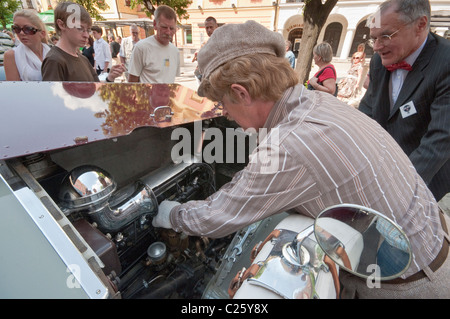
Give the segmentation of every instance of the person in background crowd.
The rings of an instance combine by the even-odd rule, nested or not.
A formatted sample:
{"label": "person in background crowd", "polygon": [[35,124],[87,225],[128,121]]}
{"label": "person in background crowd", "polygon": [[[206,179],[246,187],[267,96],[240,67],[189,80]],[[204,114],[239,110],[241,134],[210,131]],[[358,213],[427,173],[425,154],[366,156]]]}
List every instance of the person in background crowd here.
{"label": "person in background crowd", "polygon": [[[69,2],[62,2],[54,9],[55,25],[55,29],[60,38],[56,46],[52,47],[42,64],[42,76],[44,81],[70,81],[93,82],[98,82],[99,78],[95,70],[85,56],[81,54],[79,48],[85,46],[90,34],[92,24],[92,20],[85,8],[77,3]],[[106,78],[106,82],[112,82],[123,73],[124,69],[123,65],[116,65],[111,67],[111,70]],[[72,20],[68,22],[74,10],[80,13],[79,24],[72,25]]]}
{"label": "person in background crowd", "polygon": [[112,60],[110,47],[106,41],[102,38],[103,30],[98,26],[92,26],[91,31],[92,29],[92,35],[94,39],[95,64],[95,68],[98,75],[109,72],[109,68]]}
{"label": "person in background crowd", "polygon": [[52,35],[50,39],[51,45],[56,45],[59,39],[56,35]]}
{"label": "person in background crowd", "polygon": [[20,41],[20,44],[12,50],[7,51],[4,55],[4,63],[6,78],[7,81],[38,81],[42,80],[41,69],[42,62],[51,48],[46,44],[47,40],[47,34],[45,26],[37,14],[33,10],[25,9],[14,14],[12,30],[13,29]]}
{"label": "person in background crowd", "polygon": [[117,41],[121,46],[122,42],[122,37],[121,36],[117,36]]}
{"label": "person in background crowd", "polygon": [[112,60],[113,65],[120,63],[120,59],[119,59],[118,55],[120,51],[120,45],[119,43],[115,41],[115,38],[113,34],[109,34],[108,37],[110,48]]}
{"label": "person in background crowd", "polygon": [[333,56],[331,45],[325,42],[315,45],[313,52],[313,59],[315,64],[319,67],[319,71],[308,81],[308,89],[317,90],[331,94],[337,96],[337,88],[336,81],[337,77],[335,68],[331,63]]}
{"label": "person in background crowd", "polygon": [[292,45],[291,41],[287,40],[285,42],[286,49],[286,53],[285,56],[288,60],[292,68],[295,68],[295,56],[292,50]]}
{"label": "person in background crowd", "polygon": [[6,80],[6,77],[4,68],[3,63],[4,53],[14,47],[14,43],[10,37],[9,35],[4,32],[0,32],[0,81],[2,81]]}
{"label": "person in background crowd", "polygon": [[359,105],[359,110],[380,123],[393,137],[409,157],[415,168],[433,193],[438,202],[450,191],[450,61],[450,41],[430,32],[430,4],[428,0],[393,0],[382,3],[374,19],[370,19],[370,41],[375,53],[370,62],[370,81],[366,92]]}
{"label": "person in background crowd", "polygon": [[91,35],[87,39],[86,44],[82,49],[82,54],[87,57],[93,68],[95,68],[95,53],[93,45],[94,41]]}
{"label": "person in background crowd", "polygon": [[358,95],[360,85],[362,85],[362,81],[364,80],[363,76],[364,56],[365,56],[364,52],[358,51],[352,55],[352,63],[350,68],[347,72],[347,75],[340,80],[338,84],[339,89],[338,98],[344,101],[350,102],[350,100]]}
{"label": "person in background crowd", "polygon": [[214,17],[210,16],[205,19],[205,30],[209,38],[210,37],[211,37],[214,31],[219,27],[217,21]]}
{"label": "person in background crowd", "polygon": [[[217,21],[214,17],[210,16],[205,19],[205,29],[207,34],[209,38],[218,27]],[[199,81],[201,81],[201,77],[202,77],[199,69],[197,64],[196,70],[195,68],[194,74],[198,80]],[[197,61],[197,56],[198,52],[199,51],[195,52],[192,61],[193,62]],[[207,40],[202,43],[201,47],[202,47],[206,44]]]}
{"label": "person in background crowd", "polygon": [[4,32],[0,32],[0,66],[3,66],[4,53],[14,47],[14,43],[10,36],[6,33]]}
{"label": "person in background crowd", "polygon": [[264,138],[251,154],[249,164],[220,189],[205,200],[194,200],[183,203],[167,200],[162,202],[152,222],[155,227],[171,228],[184,234],[217,238],[231,234],[246,226],[278,213],[288,211],[315,217],[324,209],[337,204],[350,203],[369,207],[398,222],[411,242],[412,253],[410,266],[397,282],[380,282],[380,288],[369,289],[365,280],[342,270],[338,275],[360,283],[356,289],[352,281],[343,282],[343,297],[355,297],[355,290],[359,298],[450,298],[450,259],[448,255],[448,233],[446,225],[450,218],[440,212],[438,204],[402,149],[380,125],[360,112],[328,94],[308,90],[300,83],[296,74],[285,58],[285,43],[281,34],[271,31],[254,20],[241,24],[227,24],[217,29],[198,55],[198,62],[204,76],[198,90],[199,95],[222,103],[225,113],[231,117],[244,129],[267,130]]}
{"label": "person in background crowd", "polygon": [[357,47],[357,51],[352,55],[352,61],[354,56],[359,56],[362,61],[363,66],[365,63],[366,56],[365,49],[365,45],[364,43],[360,43]]}
{"label": "person in background crowd", "polygon": [[18,46],[20,43],[20,41],[17,36],[16,38],[14,35],[14,33],[11,33],[13,32],[7,30],[6,32],[5,30],[6,35],[7,33],[13,41],[14,42],[14,46]]}
{"label": "person in background crowd", "polygon": [[[121,63],[125,65],[126,70],[128,70],[132,52],[134,48],[134,47],[140,40],[139,34],[139,30],[138,25],[134,24],[130,26],[130,31],[131,35],[130,36],[123,39],[121,45],[119,55]],[[128,80],[128,71],[125,72],[125,76]]]}
{"label": "person in background crowd", "polygon": [[154,16],[153,24],[156,34],[138,42],[135,47],[132,53],[129,70],[129,82],[158,83],[173,83],[175,79],[180,73],[180,55],[177,47],[172,43],[173,37],[176,32],[177,24],[177,17],[175,12],[171,7],[164,5],[159,5],[156,10]]}

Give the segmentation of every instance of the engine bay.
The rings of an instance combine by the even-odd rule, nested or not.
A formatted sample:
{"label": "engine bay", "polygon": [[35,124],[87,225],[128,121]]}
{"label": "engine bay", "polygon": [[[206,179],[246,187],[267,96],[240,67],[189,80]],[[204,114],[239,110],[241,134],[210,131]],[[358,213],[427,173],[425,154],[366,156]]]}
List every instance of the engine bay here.
{"label": "engine bay", "polygon": [[[152,218],[158,213],[158,204],[167,199],[182,203],[189,200],[204,199],[214,192],[214,174],[208,164],[181,164],[169,166],[143,177],[133,185],[115,191],[114,183],[109,175],[98,168],[90,167],[81,168],[69,174],[62,185],[67,185],[67,180],[71,180],[70,189],[63,188],[60,198],[64,213],[96,252],[105,264],[104,271],[123,298],[145,297],[150,298],[169,298],[176,294],[183,298],[199,298],[203,291],[204,278],[210,269],[214,271],[216,263],[220,260],[220,250],[227,246],[227,238],[216,240],[200,237],[187,236],[169,229],[157,229],[152,226]],[[90,180],[102,183],[110,194],[101,194],[91,191],[95,186],[88,187],[80,180]],[[73,186],[79,186],[85,190],[83,198],[63,199],[72,197]],[[84,204],[78,206],[73,203],[81,200]]]}
{"label": "engine bay", "polygon": [[[227,278],[218,278],[218,269],[226,268],[225,274],[235,275],[234,255],[230,256],[234,244],[242,246],[241,237],[234,234],[218,239],[191,236],[152,226],[152,219],[157,214],[160,203],[166,199],[183,203],[188,201],[205,199],[226,183],[246,165],[251,149],[248,133],[237,130],[236,124],[221,116],[221,110],[215,103],[197,96],[195,92],[179,85],[134,85],[79,83],[1,83],[0,90],[17,90],[23,87],[36,93],[51,96],[49,100],[31,100],[32,96],[20,96],[20,100],[6,99],[4,104],[11,116],[2,128],[3,143],[0,165],[0,177],[17,197],[23,193],[34,202],[37,198],[41,210],[59,224],[56,232],[63,232],[88,265],[84,272],[93,272],[108,289],[108,298],[204,298],[205,290],[213,278],[223,286],[217,293],[213,289],[207,294],[213,298],[226,298]],[[56,234],[46,232],[38,217],[34,221],[53,250],[58,241]],[[72,247],[62,247],[58,254],[64,262],[62,277],[73,271],[65,268],[70,263],[61,255],[73,256]],[[15,272],[14,265],[20,259],[15,255],[2,271]],[[204,149],[209,145],[213,161],[204,161],[201,155]],[[41,260],[41,265],[45,270],[60,263],[60,261]],[[37,208],[19,199],[31,218]],[[22,240],[25,245],[36,239],[29,235],[23,235]],[[17,282],[27,282],[26,276],[17,273]],[[178,144],[186,139],[188,148],[177,148]],[[27,234],[26,227],[14,230],[18,233]],[[38,109],[41,114],[38,121],[33,112]],[[19,262],[26,263],[32,260],[30,255]],[[70,286],[60,281],[63,290]],[[38,296],[46,293],[36,288]],[[10,205],[6,197],[2,205]],[[96,297],[95,288],[89,297]],[[3,230],[10,231],[5,222]],[[253,237],[245,235],[246,242]],[[174,149],[180,153],[174,156]],[[220,137],[234,139],[228,141]]]}
{"label": "engine bay", "polygon": [[[109,140],[51,152],[35,154],[6,161],[2,168],[3,176],[7,166],[24,181],[32,181],[44,189],[43,193],[49,196],[56,207],[68,220],[101,260],[103,272],[115,296],[126,299],[137,298],[201,298],[207,285],[216,273],[234,234],[218,239],[190,236],[167,229],[152,227],[152,218],[158,213],[158,205],[166,199],[183,203],[187,201],[205,199],[232,176],[242,165],[225,169],[226,173],[216,177],[217,165],[193,161],[174,163],[163,156],[174,143],[160,142],[161,134],[166,136],[167,132],[152,128],[143,128],[131,134],[113,141]],[[156,159],[150,154],[157,147],[161,156]],[[154,158],[143,165],[139,164],[147,157]],[[142,155],[130,159],[130,152]],[[127,152],[117,151],[128,144]],[[130,145],[134,145],[142,150],[130,150]],[[102,157],[96,156],[100,148]],[[147,143],[154,144],[149,149]],[[141,166],[143,171],[136,171]]]}

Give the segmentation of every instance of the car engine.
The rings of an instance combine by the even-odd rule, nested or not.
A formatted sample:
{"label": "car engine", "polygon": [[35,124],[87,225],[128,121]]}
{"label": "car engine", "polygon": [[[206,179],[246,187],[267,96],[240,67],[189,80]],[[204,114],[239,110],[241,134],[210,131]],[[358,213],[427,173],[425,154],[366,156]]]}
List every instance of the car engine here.
{"label": "car engine", "polygon": [[208,164],[195,163],[191,164],[180,163],[143,176],[132,185],[119,189],[110,174],[96,167],[89,166],[76,168],[65,177],[59,195],[59,203],[65,215],[69,217],[75,227],[95,250],[105,264],[104,272],[124,298],[146,297],[151,298],[169,298],[176,294],[184,298],[195,298],[202,295],[205,274],[214,270],[216,264],[220,259],[220,251],[227,246],[227,239],[211,240],[207,238],[186,236],[169,229],[155,229],[151,223],[158,210],[158,204],[167,199],[182,203],[186,201],[207,198],[215,189],[214,172]]}
{"label": "car engine", "polygon": [[[22,180],[42,187],[51,198],[55,206],[70,222],[103,263],[102,271],[115,294],[121,298],[201,298],[208,283],[215,274],[234,235],[218,239],[190,236],[167,229],[152,227],[152,219],[158,212],[158,205],[165,200],[177,201],[181,203],[191,200],[203,200],[216,191],[216,165],[193,161],[174,163],[166,160],[164,155],[155,162],[143,165],[142,169],[148,173],[135,172],[142,158],[126,159],[128,153],[121,153],[116,150],[129,142],[120,138],[115,141],[102,141],[95,143],[46,153],[39,153],[10,160],[1,168],[4,176],[7,167],[12,168],[10,175],[16,172]],[[141,145],[143,135],[148,142],[148,131],[153,128],[144,128],[126,137],[134,145]],[[156,131],[155,136],[149,140],[160,147],[160,154],[166,154],[164,150],[173,144],[162,147],[164,143],[156,142],[161,136],[161,131]],[[226,169],[228,176],[220,174],[223,184],[239,167]],[[102,148],[102,157],[98,157],[93,148]],[[145,158],[148,151],[140,154]]]}
{"label": "car engine", "polygon": [[[40,225],[40,216],[34,220],[50,249],[60,250],[56,259],[64,260],[64,254],[71,256],[81,253],[88,266],[84,272],[92,272],[109,291],[102,298],[204,298],[205,291],[214,278],[215,286],[222,285],[217,291],[213,287],[205,298],[227,298],[228,281],[236,274],[236,251],[232,252],[233,246],[244,247],[252,237],[252,232],[243,229],[241,235],[233,234],[219,239],[191,236],[168,229],[152,227],[152,219],[158,212],[158,207],[163,200],[183,202],[205,199],[230,180],[247,162],[236,161],[237,152],[215,153],[213,163],[189,155],[198,153],[210,143],[245,148],[244,157],[247,161],[250,151],[247,133],[235,130],[235,124],[222,117],[213,102],[197,97],[195,93],[181,86],[163,86],[170,91],[170,109],[161,104],[164,111],[158,116],[147,95],[156,90],[157,86],[143,85],[56,83],[23,83],[12,85],[7,83],[0,86],[4,90],[17,90],[21,87],[54,97],[55,101],[46,103],[41,101],[31,109],[31,96],[21,96],[19,100],[6,100],[5,105],[10,115],[8,126],[3,125],[2,157],[0,161],[0,185],[5,194],[0,191],[0,205],[10,205],[10,197],[17,197],[28,218],[40,209],[58,224],[56,232],[47,232],[46,225]],[[24,272],[14,269],[17,263],[28,264],[33,256],[17,255],[16,251],[36,238],[24,226],[15,230],[8,226],[3,216],[2,239],[11,238],[13,233],[24,234],[1,271],[17,278],[18,288],[33,278],[32,271],[23,276]],[[173,150],[182,137],[174,138],[172,133],[178,129],[189,132],[191,149],[183,160],[174,161]],[[233,127],[234,138],[245,140],[247,145],[205,138],[205,133],[209,127],[215,132],[223,131]],[[38,266],[45,270],[58,264],[60,260],[43,259]],[[57,248],[60,232],[69,238],[69,247]],[[50,295],[40,288],[28,289],[32,296]],[[67,289],[65,282],[49,273],[65,293]],[[30,112],[37,109],[49,115],[38,119]],[[60,277],[70,276],[70,270],[62,266]],[[28,130],[12,129],[14,123]],[[17,288],[17,296],[24,296],[24,290]],[[228,276],[217,277],[219,268]],[[220,160],[234,153],[235,158]],[[97,287],[88,296],[96,296]],[[22,200],[32,199],[33,206]],[[14,218],[19,214],[11,209]],[[169,96],[164,95],[164,104]]]}

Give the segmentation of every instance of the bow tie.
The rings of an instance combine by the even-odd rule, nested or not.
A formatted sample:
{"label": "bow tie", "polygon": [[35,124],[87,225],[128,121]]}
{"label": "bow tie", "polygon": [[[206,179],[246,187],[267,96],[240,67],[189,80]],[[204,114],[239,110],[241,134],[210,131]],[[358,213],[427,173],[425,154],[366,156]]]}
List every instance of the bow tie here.
{"label": "bow tie", "polygon": [[404,69],[409,71],[413,70],[412,69],[411,65],[407,63],[404,61],[401,62],[386,66],[386,69],[391,72],[396,70],[399,69]]}

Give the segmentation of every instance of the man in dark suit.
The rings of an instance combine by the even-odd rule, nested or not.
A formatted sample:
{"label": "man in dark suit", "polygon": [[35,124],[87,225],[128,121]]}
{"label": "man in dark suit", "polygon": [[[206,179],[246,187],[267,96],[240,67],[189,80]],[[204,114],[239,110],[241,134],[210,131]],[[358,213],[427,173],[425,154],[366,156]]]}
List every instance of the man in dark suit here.
{"label": "man in dark suit", "polygon": [[450,41],[430,32],[430,5],[428,0],[389,0],[381,4],[378,12],[370,20],[370,43],[376,53],[370,62],[370,83],[365,95],[360,102],[359,109],[382,125],[394,138],[410,158],[417,171],[422,177],[438,201],[450,190]]}

